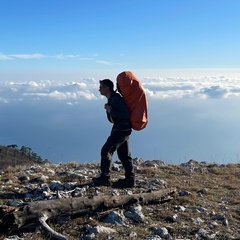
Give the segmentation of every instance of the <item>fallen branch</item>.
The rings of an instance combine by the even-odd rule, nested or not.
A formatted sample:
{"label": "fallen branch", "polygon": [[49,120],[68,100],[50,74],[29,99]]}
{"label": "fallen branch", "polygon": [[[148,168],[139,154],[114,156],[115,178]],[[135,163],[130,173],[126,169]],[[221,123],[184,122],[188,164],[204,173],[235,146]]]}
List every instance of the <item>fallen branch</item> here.
{"label": "fallen branch", "polygon": [[48,219],[46,216],[42,216],[39,220],[40,224],[44,230],[50,234],[52,238],[54,238],[60,240],[66,240],[67,238],[61,234],[58,233],[51,228],[50,227],[46,222]]}
{"label": "fallen branch", "polygon": [[147,193],[142,193],[130,195],[112,196],[104,196],[84,197],[68,198],[51,200],[30,202],[24,205],[16,207],[11,207],[11,210],[7,210],[4,215],[4,209],[0,208],[1,213],[2,217],[6,223],[12,222],[12,226],[7,226],[8,229],[13,229],[14,226],[18,229],[27,225],[34,222],[42,225],[45,230],[57,239],[66,239],[63,235],[59,234],[50,228],[46,222],[46,221],[63,216],[70,216],[73,218],[80,216],[84,214],[90,214],[94,212],[104,211],[108,209],[123,207],[136,203],[143,205],[151,204],[156,203],[161,203],[166,201],[172,199],[176,192],[176,188],[171,188],[169,189],[164,189]]}

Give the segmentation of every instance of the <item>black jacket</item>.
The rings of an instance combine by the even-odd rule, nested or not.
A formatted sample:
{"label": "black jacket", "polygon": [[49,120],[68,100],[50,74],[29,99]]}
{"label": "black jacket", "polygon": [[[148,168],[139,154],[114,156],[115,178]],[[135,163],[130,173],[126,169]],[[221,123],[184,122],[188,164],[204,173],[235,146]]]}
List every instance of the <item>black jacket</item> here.
{"label": "black jacket", "polygon": [[128,109],[124,100],[118,93],[114,92],[108,100],[108,102],[107,104],[111,106],[111,110],[109,114],[107,111],[107,117],[110,122],[113,123],[113,127],[112,130],[115,131],[131,130],[130,115]]}

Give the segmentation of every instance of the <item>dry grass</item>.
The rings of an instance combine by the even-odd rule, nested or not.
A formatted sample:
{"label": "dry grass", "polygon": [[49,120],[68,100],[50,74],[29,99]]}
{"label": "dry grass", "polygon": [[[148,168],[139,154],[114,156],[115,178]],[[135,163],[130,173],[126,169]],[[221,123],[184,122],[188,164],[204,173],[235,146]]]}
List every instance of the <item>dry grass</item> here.
{"label": "dry grass", "polygon": [[[148,182],[152,188],[151,181],[157,179],[164,180],[169,188],[172,187],[176,188],[178,192],[185,192],[190,194],[183,196],[177,196],[170,201],[163,204],[150,205],[144,206],[142,210],[146,220],[142,223],[131,223],[128,228],[122,228],[105,224],[101,221],[107,212],[98,213],[97,215],[86,215],[64,222],[58,222],[54,221],[50,223],[52,228],[61,233],[69,236],[69,239],[80,239],[79,236],[85,226],[89,224],[90,226],[102,225],[114,228],[118,232],[109,236],[100,233],[96,239],[128,239],[134,231],[137,235],[137,239],[145,239],[151,235],[150,226],[166,227],[174,239],[181,238],[195,239],[195,233],[201,226],[194,225],[192,219],[200,218],[204,221],[202,228],[206,229],[210,232],[217,232],[218,236],[214,239],[232,239],[228,236],[234,237],[239,239],[240,235],[240,164],[229,164],[222,166],[215,164],[205,164],[194,162],[192,167],[180,165],[158,165],[154,162],[149,162],[145,165],[137,166],[136,177],[137,181]],[[0,176],[0,193],[11,191],[16,188],[21,188],[21,183],[16,180],[29,165],[29,161],[26,165],[23,164],[10,166],[6,167]],[[69,181],[76,181],[81,185],[85,180],[77,179],[65,175],[57,174],[63,171],[69,171],[69,169],[76,169],[84,168],[94,170],[98,169],[100,165],[82,164],[72,162],[67,164],[43,166],[42,170],[51,168],[56,173],[53,175],[49,174],[49,181],[54,180],[58,180],[62,182]],[[50,236],[46,236],[40,229],[36,229],[36,231],[25,235],[24,240],[33,239],[37,240],[44,239],[50,239]],[[213,220],[211,216],[216,213],[224,215],[228,221],[228,226],[224,228],[221,222],[216,220],[218,225],[213,228],[210,227]],[[100,187],[102,194],[111,194],[112,190],[110,187]],[[124,171],[111,173],[114,180],[120,176],[124,175]],[[177,211],[175,207],[180,205],[185,207],[186,211]],[[87,193],[90,196],[94,195],[94,189],[90,188]],[[140,188],[132,189],[133,193],[138,193],[143,190]],[[178,216],[176,221],[171,221],[171,217],[176,213]],[[1,204],[7,203],[9,199],[0,199]],[[206,213],[201,213],[198,209],[205,209]],[[48,174],[48,170],[44,170],[43,174]],[[124,194],[124,190],[119,190],[120,194]],[[5,184],[11,179],[12,184]],[[35,175],[42,174],[36,170]],[[161,189],[164,186],[154,186]],[[0,240],[6,236],[0,235]]]}

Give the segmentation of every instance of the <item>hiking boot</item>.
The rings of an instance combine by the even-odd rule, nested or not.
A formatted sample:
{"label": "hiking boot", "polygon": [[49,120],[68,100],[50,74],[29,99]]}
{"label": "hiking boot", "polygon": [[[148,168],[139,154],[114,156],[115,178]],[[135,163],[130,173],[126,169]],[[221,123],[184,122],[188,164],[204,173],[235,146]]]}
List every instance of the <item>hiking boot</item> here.
{"label": "hiking boot", "polygon": [[119,179],[116,183],[115,181],[112,186],[114,188],[131,188],[135,186],[135,183],[134,178],[127,178],[123,179]]}
{"label": "hiking boot", "polygon": [[94,182],[95,186],[110,186],[110,183],[109,178],[101,176],[99,177],[92,178],[93,182]]}

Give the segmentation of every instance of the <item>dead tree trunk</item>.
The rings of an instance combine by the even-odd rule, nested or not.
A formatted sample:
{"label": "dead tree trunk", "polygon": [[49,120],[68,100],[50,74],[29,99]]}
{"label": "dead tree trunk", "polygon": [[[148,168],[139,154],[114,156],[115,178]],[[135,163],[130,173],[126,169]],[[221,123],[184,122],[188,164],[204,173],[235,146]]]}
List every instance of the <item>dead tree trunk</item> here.
{"label": "dead tree trunk", "polygon": [[177,193],[175,188],[170,189],[165,189],[153,192],[136,194],[131,195],[111,196],[78,197],[74,198],[70,198],[51,200],[31,202],[19,207],[13,207],[6,209],[0,207],[1,214],[3,218],[6,223],[12,223],[12,226],[8,226],[8,228],[20,228],[29,224],[30,223],[34,223],[42,225],[44,229],[48,229],[55,238],[60,239],[64,239],[64,236],[54,232],[46,223],[47,220],[64,216],[70,216],[73,218],[80,215],[85,214],[102,211],[109,209],[128,206],[132,204],[137,203],[144,205],[156,203],[161,203],[171,199]]}

